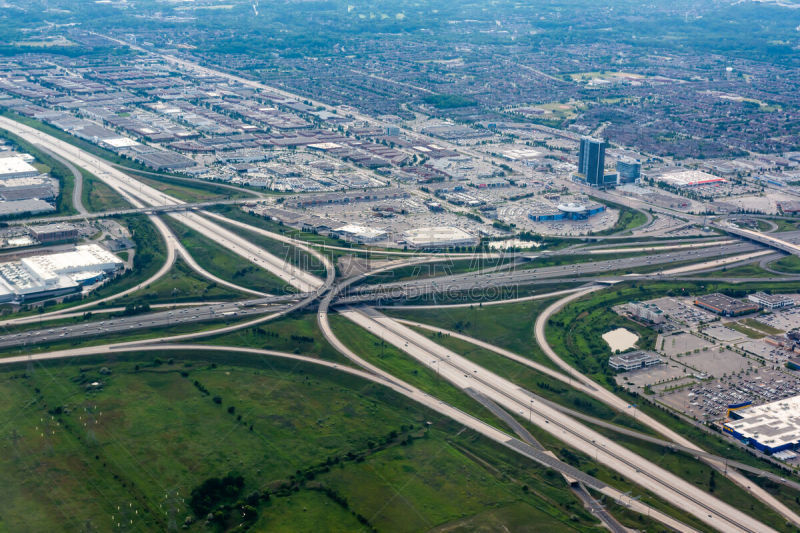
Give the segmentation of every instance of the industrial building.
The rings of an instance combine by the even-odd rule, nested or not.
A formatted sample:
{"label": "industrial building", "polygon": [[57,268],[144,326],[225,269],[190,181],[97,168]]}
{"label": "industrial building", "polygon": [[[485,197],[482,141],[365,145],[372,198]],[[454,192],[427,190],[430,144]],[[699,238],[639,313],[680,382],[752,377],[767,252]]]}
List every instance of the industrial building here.
{"label": "industrial building", "polygon": [[11,201],[0,201],[0,217],[15,216],[26,214],[35,214],[56,212],[56,207],[46,201],[36,198],[30,199]]}
{"label": "industrial building", "polygon": [[62,223],[53,223],[51,224],[34,225],[28,228],[32,236],[40,243],[48,243],[60,241],[65,241],[77,239],[78,235],[78,228],[72,224]]}
{"label": "industrial building", "polygon": [[0,199],[7,201],[14,201],[32,199],[53,200],[58,196],[59,190],[59,185],[58,180],[42,176],[36,177],[12,178],[4,180],[0,180]]}
{"label": "industrial building", "polygon": [[729,317],[742,315],[758,311],[760,309],[759,305],[742,301],[720,293],[714,293],[695,298],[695,305],[719,315]]}
{"label": "industrial building", "polygon": [[8,157],[0,157],[0,180],[4,180],[18,178],[26,178],[39,176],[40,172],[36,168],[25,160],[25,158],[16,154]]}
{"label": "industrial building", "polygon": [[677,188],[685,188],[703,186],[717,186],[728,182],[724,179],[701,171],[691,170],[682,170],[684,171],[673,172],[662,174],[654,179],[658,181]]}
{"label": "industrial building", "polygon": [[609,366],[616,371],[628,371],[636,369],[649,367],[661,363],[661,359],[652,353],[641,351],[634,351],[612,356],[609,359]]}
{"label": "industrial building", "polygon": [[643,319],[655,324],[660,324],[666,321],[664,313],[657,305],[651,303],[641,302],[630,302],[625,307],[627,312],[633,317]]}
{"label": "industrial building", "polygon": [[730,411],[730,420],[723,424],[724,432],[765,453],[771,454],[785,450],[797,449],[800,444],[800,395],[753,407]]}
{"label": "industrial building", "polygon": [[459,246],[475,246],[479,241],[476,237],[465,231],[459,228],[446,226],[417,228],[405,232],[404,237],[405,241],[409,247],[419,249],[449,248]]}
{"label": "industrial building", "polygon": [[78,245],[74,250],[60,253],[27,257],[17,261],[0,264],[0,302],[20,301],[63,294],[79,290],[81,286],[100,281],[108,275],[122,268],[125,264],[120,258],[96,244]]}
{"label": "industrial building", "polygon": [[794,306],[795,302],[792,297],[785,295],[773,295],[762,292],[758,292],[747,296],[748,300],[759,305],[761,308],[768,309],[780,309]]}

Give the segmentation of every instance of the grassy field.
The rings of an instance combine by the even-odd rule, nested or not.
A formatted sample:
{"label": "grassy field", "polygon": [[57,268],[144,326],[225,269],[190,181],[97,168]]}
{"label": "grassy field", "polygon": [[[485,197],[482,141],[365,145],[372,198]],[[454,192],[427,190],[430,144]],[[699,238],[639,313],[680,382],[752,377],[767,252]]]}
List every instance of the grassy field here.
{"label": "grassy field", "polygon": [[758,277],[775,277],[776,275],[761,268],[757,262],[743,265],[731,267],[732,268],[723,267],[722,269],[716,270],[710,272],[697,274],[699,276],[713,278],[728,278],[741,277],[745,278]]}
{"label": "grassy field", "polygon": [[535,320],[539,313],[554,300],[546,299],[499,305],[483,306],[476,304],[470,307],[403,310],[384,309],[386,315],[413,320],[455,331],[508,349],[530,359],[557,369],[541,350],[535,341],[534,330]]}
{"label": "grassy field", "polygon": [[769,264],[770,267],[783,272],[794,274],[800,273],[800,257],[794,255],[790,255],[780,259]]}
{"label": "grassy field", "polygon": [[592,235],[610,235],[629,231],[641,226],[647,222],[647,216],[641,211],[619,204],[605,200],[594,199],[597,201],[619,211],[619,218],[611,228],[604,230],[592,233]]}
{"label": "grassy field", "polygon": [[215,222],[236,233],[276,256],[310,273],[318,276],[324,278],[326,274],[326,270],[324,264],[312,255],[292,245],[280,242],[255,232],[247,230],[231,224],[215,220]]}
{"label": "grassy field", "polygon": [[198,264],[213,274],[225,280],[244,287],[272,294],[283,294],[294,291],[292,287],[268,271],[253,264],[170,217],[164,217],[165,221]]}
{"label": "grassy field", "polygon": [[752,318],[747,318],[741,321],[749,327],[758,330],[762,331],[770,335],[776,335],[785,333],[785,331],[774,327],[764,323],[758,321]]}
{"label": "grassy field", "polygon": [[103,182],[91,175],[84,174],[83,181],[82,198],[82,202],[89,212],[98,212],[133,208],[131,204]]}
{"label": "grassy field", "polygon": [[166,275],[144,288],[121,298],[112,304],[116,305],[125,305],[129,303],[141,304],[172,303],[203,301],[218,301],[240,299],[250,297],[249,295],[239,292],[206,279],[195,272],[179,257],[173,267]]}
{"label": "grassy field", "polygon": [[157,179],[152,177],[145,177],[137,173],[135,179],[163,193],[185,202],[200,202],[228,197],[233,191],[221,188],[217,191],[208,190],[204,188],[195,187],[176,180]]}
{"label": "grassy field", "polygon": [[[306,365],[276,360],[239,365],[204,354],[165,354],[158,360],[118,354],[117,362],[84,360],[36,367],[30,375],[19,369],[0,372],[0,393],[9,400],[0,405],[0,416],[9,445],[0,462],[3,497],[0,501],[0,528],[10,531],[154,531],[179,526],[194,512],[189,508],[190,496],[205,480],[235,472],[243,477],[242,487],[229,500],[231,509],[219,508],[210,527],[204,526],[204,517],[187,527],[188,531],[226,530],[237,525],[244,500],[253,504],[249,524],[253,530],[288,531],[421,531],[438,527],[450,531],[473,531],[486,524],[515,531],[602,531],[557,475],[537,466],[376,385]],[[86,385],[96,381],[103,385],[93,390]]]}
{"label": "grassy field", "polygon": [[775,232],[779,232],[796,231],[798,228],[798,224],[800,221],[796,220],[789,220],[781,218],[776,218],[774,219],[767,219],[776,224],[779,228]]}
{"label": "grassy field", "polygon": [[315,357],[344,364],[351,364],[348,360],[337,351],[324,339],[317,325],[316,313],[307,313],[292,314],[259,326],[244,329],[208,338],[204,342],[217,345],[238,346],[253,348],[275,350]]}
{"label": "grassy field", "polygon": [[737,322],[730,322],[725,325],[730,328],[735,330],[745,335],[750,338],[755,339],[759,339],[764,337],[765,333],[756,330],[746,326],[744,324]]}

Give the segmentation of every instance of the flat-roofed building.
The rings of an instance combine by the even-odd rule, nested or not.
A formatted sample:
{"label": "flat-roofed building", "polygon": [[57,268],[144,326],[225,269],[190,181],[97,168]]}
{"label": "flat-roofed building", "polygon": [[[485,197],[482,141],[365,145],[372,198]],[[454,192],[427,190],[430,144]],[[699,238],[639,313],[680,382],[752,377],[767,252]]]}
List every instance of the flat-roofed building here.
{"label": "flat-roofed building", "polygon": [[626,305],[626,309],[631,316],[638,318],[643,319],[655,324],[660,324],[666,321],[664,313],[657,305],[651,303],[641,302],[631,302]]}
{"label": "flat-roofed building", "polygon": [[748,295],[748,300],[759,305],[761,307],[765,309],[778,309],[795,306],[795,302],[793,298],[787,295],[774,295],[761,292]]}
{"label": "flat-roofed building", "polygon": [[616,371],[628,371],[651,366],[659,364],[663,361],[654,354],[643,351],[634,351],[612,356],[609,359],[609,366]]}
{"label": "flat-roofed building", "polygon": [[0,180],[16,178],[37,177],[40,173],[36,168],[25,160],[21,155],[16,154],[5,157],[0,157]]}
{"label": "flat-roofed building", "polygon": [[386,231],[380,229],[367,227],[353,224],[349,224],[337,228],[331,231],[348,241],[360,243],[370,243],[379,241],[385,239],[387,235]]}
{"label": "flat-roofed building", "polygon": [[719,315],[729,317],[742,315],[758,311],[760,307],[756,304],[751,302],[747,302],[719,293],[706,294],[695,299],[695,305]]}
{"label": "flat-roofed building", "polygon": [[800,395],[761,405],[729,412],[732,419],[723,424],[724,432],[761,451],[770,454],[786,450],[797,449],[800,445]]}
{"label": "flat-roofed building", "polygon": [[404,237],[409,247],[420,249],[447,248],[458,246],[475,246],[479,239],[466,231],[456,227],[446,226],[433,227],[417,228],[405,232]]}
{"label": "flat-roofed building", "polygon": [[99,281],[124,266],[124,262],[115,255],[96,244],[76,246],[74,250],[53,254],[26,257],[18,261],[0,263],[0,302],[4,298],[3,294],[6,287],[13,295],[12,299],[19,301],[33,298],[50,297],[79,290],[81,286]]}
{"label": "flat-roofed building", "polygon": [[658,181],[677,188],[684,188],[715,185],[721,185],[728,182],[724,179],[701,171],[693,170],[683,170],[683,171],[664,173],[654,178]]}
{"label": "flat-roofed building", "polygon": [[55,206],[42,199],[35,198],[31,199],[8,201],[0,201],[0,217],[9,216],[14,216],[26,214],[33,214],[55,212],[56,210]]}
{"label": "flat-roofed building", "polygon": [[41,243],[46,243],[59,241],[72,240],[76,239],[78,235],[78,228],[72,224],[62,223],[55,223],[51,224],[46,224],[31,226],[28,228],[32,236]]}

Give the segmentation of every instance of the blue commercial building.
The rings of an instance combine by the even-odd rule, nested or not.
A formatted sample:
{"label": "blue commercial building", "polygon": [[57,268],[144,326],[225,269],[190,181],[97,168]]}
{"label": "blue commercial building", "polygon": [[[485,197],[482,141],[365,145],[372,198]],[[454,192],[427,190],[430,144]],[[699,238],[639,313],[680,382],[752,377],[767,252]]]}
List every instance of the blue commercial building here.
{"label": "blue commercial building", "polygon": [[586,204],[567,203],[565,204],[559,204],[555,210],[536,213],[529,213],[528,216],[531,220],[536,221],[579,220],[584,220],[594,215],[606,211],[606,206],[598,203]]}
{"label": "blue commercial building", "polygon": [[620,158],[616,164],[616,170],[618,174],[620,183],[633,183],[641,177],[641,162],[631,158]]}
{"label": "blue commercial building", "polygon": [[724,423],[723,432],[765,453],[771,454],[785,450],[793,450],[800,447],[800,396],[788,398],[757,406],[729,410],[729,420]]}

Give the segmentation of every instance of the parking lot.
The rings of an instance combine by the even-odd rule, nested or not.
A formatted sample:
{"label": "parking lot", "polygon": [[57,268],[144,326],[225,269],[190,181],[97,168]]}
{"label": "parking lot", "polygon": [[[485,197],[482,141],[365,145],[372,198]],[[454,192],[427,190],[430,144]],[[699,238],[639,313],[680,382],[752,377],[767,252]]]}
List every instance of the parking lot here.
{"label": "parking lot", "polygon": [[718,320],[717,316],[701,309],[694,305],[691,298],[664,297],[652,300],[649,302],[656,304],[663,312],[669,321],[681,326],[685,326],[693,329],[703,324]]}
{"label": "parking lot", "polygon": [[800,391],[800,378],[789,375],[780,370],[759,368],[752,368],[750,371],[723,379],[700,383],[669,395],[662,396],[659,400],[698,419],[718,419],[727,415],[728,406],[750,401],[754,404],[766,403],[797,395]]}

